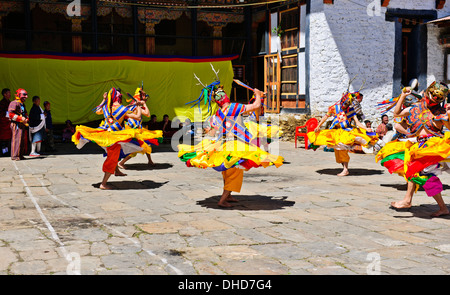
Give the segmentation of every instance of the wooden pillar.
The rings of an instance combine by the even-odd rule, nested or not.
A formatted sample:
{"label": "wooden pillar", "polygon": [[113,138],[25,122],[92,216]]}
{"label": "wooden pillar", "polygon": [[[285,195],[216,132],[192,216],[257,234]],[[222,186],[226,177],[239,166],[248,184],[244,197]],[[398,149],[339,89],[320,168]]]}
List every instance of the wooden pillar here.
{"label": "wooden pillar", "polygon": [[[0,32],[0,51],[3,50],[3,34],[4,33]],[[2,18],[0,15],[0,30],[2,30]]]}
{"label": "wooden pillar", "polygon": [[[82,36],[80,35],[72,35],[72,52],[75,53],[82,53]],[[81,32],[82,30],[81,19],[79,18],[72,18],[72,32]]]}
{"label": "wooden pillar", "polygon": [[25,39],[26,49],[27,51],[31,51],[32,49],[32,37],[31,18],[31,13],[30,0],[25,0],[23,6],[24,4],[25,24],[25,32],[26,36]]}
{"label": "wooden pillar", "polygon": [[223,26],[214,26],[213,29],[213,37],[219,39],[213,39],[213,55],[216,56],[222,55],[222,38],[221,40],[222,34],[222,30]]}
{"label": "wooden pillar", "polygon": [[[146,39],[146,54],[149,55],[154,55],[155,53],[155,37],[153,36],[147,36]],[[149,35],[155,35],[155,24],[153,23],[146,23],[146,34]]]}
{"label": "wooden pillar", "polygon": [[92,51],[93,53],[97,53],[98,51],[98,33],[97,14],[97,0],[91,0],[91,9],[92,29]]}
{"label": "wooden pillar", "polygon": [[446,1],[444,0],[436,0],[436,9],[442,9],[444,6]]}

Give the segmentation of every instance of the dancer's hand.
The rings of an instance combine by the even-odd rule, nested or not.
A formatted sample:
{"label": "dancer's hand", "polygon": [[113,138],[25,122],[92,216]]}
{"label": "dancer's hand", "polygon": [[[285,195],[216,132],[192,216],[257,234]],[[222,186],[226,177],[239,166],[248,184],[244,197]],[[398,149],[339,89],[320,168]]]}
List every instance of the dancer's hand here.
{"label": "dancer's hand", "polygon": [[409,87],[404,87],[402,91],[402,93],[405,93],[403,94],[408,95],[412,93],[411,88]]}

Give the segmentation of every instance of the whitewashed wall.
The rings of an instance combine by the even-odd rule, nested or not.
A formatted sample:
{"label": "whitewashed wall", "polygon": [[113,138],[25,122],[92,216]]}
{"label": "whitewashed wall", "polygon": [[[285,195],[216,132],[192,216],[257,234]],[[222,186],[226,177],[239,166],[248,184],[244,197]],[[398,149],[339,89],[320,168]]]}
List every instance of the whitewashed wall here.
{"label": "whitewashed wall", "polygon": [[368,119],[375,121],[380,116],[376,108],[376,103],[380,101],[391,97],[392,93],[395,37],[394,23],[385,21],[386,8],[380,8],[380,15],[368,16],[367,7],[372,1],[366,1],[366,5],[345,1],[337,1],[332,5],[323,4],[323,1],[312,1],[310,19],[310,89],[311,111],[312,115],[323,116],[328,107],[336,102],[347,88],[349,80],[358,75],[350,88],[351,92],[359,89],[365,78],[366,82],[362,91],[364,98],[362,105],[364,113]]}
{"label": "whitewashed wall", "polygon": [[[366,117],[373,122],[376,127],[380,121],[380,114],[376,107],[376,103],[392,96],[395,41],[395,23],[385,21],[386,8],[378,7],[378,11],[368,11],[367,8],[374,0],[349,1],[345,0],[335,1],[333,5],[323,4],[323,1],[311,0],[310,27],[310,89],[311,115],[316,116],[324,115],[328,107],[337,101],[346,89],[350,79],[358,75],[350,90],[358,90],[362,83],[363,78],[367,80],[363,90],[364,98],[362,105]],[[441,80],[444,75],[444,53],[438,39],[440,30],[434,26],[428,24],[428,83],[436,79]],[[414,1],[406,0],[391,0],[388,7],[406,9],[435,9],[435,0]],[[444,9],[438,11],[438,17],[450,15],[450,3],[446,2]]]}
{"label": "whitewashed wall", "polygon": [[[427,79],[427,85],[434,81],[445,81],[444,57],[445,59],[444,52],[445,52],[443,46],[439,44],[439,38],[443,30],[439,28],[435,25],[429,24],[427,26],[428,34],[428,38],[427,42],[428,46],[428,56]],[[450,2],[446,1],[444,8],[438,11],[438,18],[445,17],[450,15]]]}

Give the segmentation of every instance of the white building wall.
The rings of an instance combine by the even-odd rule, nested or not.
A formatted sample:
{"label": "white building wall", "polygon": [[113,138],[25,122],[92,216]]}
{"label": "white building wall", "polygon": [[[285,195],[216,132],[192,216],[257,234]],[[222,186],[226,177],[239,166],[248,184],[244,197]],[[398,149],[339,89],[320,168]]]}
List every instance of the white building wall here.
{"label": "white building wall", "polygon": [[[358,90],[365,78],[366,82],[363,91],[364,97],[362,107],[367,119],[373,121],[376,127],[380,121],[380,114],[376,107],[376,103],[382,100],[391,98],[393,90],[393,81],[395,41],[395,24],[385,20],[386,7],[372,7],[376,10],[368,10],[368,5],[380,2],[376,0],[363,0],[353,1],[343,0],[335,1],[333,5],[323,4],[322,0],[311,0],[309,52],[310,70],[310,107],[312,116],[323,116],[329,106],[335,103],[346,89],[350,79],[358,75],[350,88],[351,91]],[[440,29],[428,24],[428,56],[427,83],[444,78],[444,53],[443,48],[439,43]],[[391,0],[388,7],[395,8],[417,10],[434,10],[436,4],[435,0],[412,1],[408,0]],[[438,17],[450,15],[450,1],[446,2],[444,9],[438,11]]]}
{"label": "white building wall", "polygon": [[[428,34],[428,38],[427,42],[428,46],[428,51],[427,82],[428,86],[432,81],[445,81],[445,70],[444,68],[445,50],[443,46],[439,44],[439,39],[442,33],[442,29],[438,28],[436,25],[431,24],[427,25]],[[446,1],[443,9],[438,10],[438,18],[445,17],[450,15],[450,1]]]}
{"label": "white building wall", "polygon": [[343,0],[335,1],[333,5],[323,4],[323,1],[312,0],[311,4],[310,25],[310,87],[311,115],[316,116],[323,116],[329,106],[336,102],[347,88],[349,80],[357,76],[351,86],[349,91],[357,91],[366,79],[363,91],[364,97],[362,104],[363,111],[368,119],[374,121],[380,116],[376,108],[376,102],[392,97],[394,54],[395,45],[394,40],[395,36],[394,23],[385,21],[386,8],[378,7],[380,14],[370,16],[367,11],[367,7],[372,1],[366,1],[366,5]]}

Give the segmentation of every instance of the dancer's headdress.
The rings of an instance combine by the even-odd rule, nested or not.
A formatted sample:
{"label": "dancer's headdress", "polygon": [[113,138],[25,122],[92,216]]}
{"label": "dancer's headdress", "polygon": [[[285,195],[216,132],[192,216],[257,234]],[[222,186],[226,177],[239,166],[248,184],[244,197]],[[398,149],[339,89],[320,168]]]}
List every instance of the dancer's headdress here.
{"label": "dancer's headdress", "polygon": [[365,80],[364,80],[362,85],[358,91],[354,92],[350,92],[349,88],[350,88],[352,82],[356,79],[357,75],[354,78],[349,81],[348,86],[346,92],[344,92],[340,100],[334,104],[339,104],[342,110],[346,104],[347,105],[350,106],[353,100],[363,95],[360,92],[363,88],[365,84]]}
{"label": "dancer's headdress", "polygon": [[[449,90],[447,85],[443,82],[437,83],[435,81],[430,84],[426,90],[425,95],[427,102],[428,105],[431,106],[439,104],[447,98]],[[434,101],[430,101],[431,98]]]}
{"label": "dancer's headdress", "polygon": [[149,95],[144,91],[143,82],[142,80],[140,87],[137,88],[133,96],[131,96],[128,92],[127,95],[130,96],[126,98],[127,102],[130,102],[131,100],[138,101],[144,100],[145,101],[148,99]]}
{"label": "dancer's headdress", "polygon": [[24,89],[20,88],[18,89],[17,90],[15,95],[15,99],[18,100],[20,100],[19,94],[21,93],[19,92],[26,91]]}
{"label": "dancer's headdress", "polygon": [[206,106],[208,104],[208,114],[211,110],[211,105],[213,101],[217,103],[220,107],[226,103],[230,101],[227,95],[223,89],[223,85],[220,84],[220,80],[218,76],[219,70],[217,72],[214,68],[212,64],[211,65],[212,69],[215,74],[215,81],[208,85],[204,85],[194,72],[194,77],[198,80],[199,84],[203,86],[200,96],[195,100],[185,104],[193,104],[191,108],[198,104],[199,110],[202,100]]}

